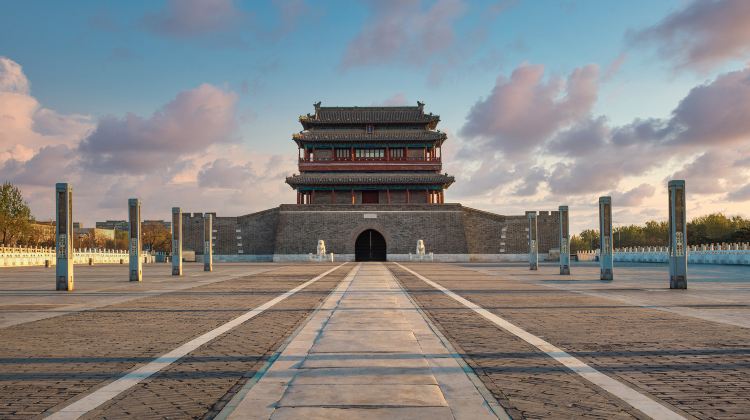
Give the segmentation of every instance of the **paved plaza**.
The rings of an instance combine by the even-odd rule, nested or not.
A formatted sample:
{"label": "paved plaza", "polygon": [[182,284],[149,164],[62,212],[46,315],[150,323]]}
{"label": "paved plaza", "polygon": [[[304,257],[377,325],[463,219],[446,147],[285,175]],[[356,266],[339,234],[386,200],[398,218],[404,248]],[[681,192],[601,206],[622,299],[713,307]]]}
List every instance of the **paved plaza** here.
{"label": "paved plaza", "polygon": [[616,264],[614,282],[600,282],[598,265],[582,263],[572,266],[572,276],[560,276],[558,266],[541,264],[537,272],[522,264],[386,263],[215,264],[213,272],[204,272],[200,264],[185,264],[185,276],[171,277],[169,264],[145,264],[142,283],[128,281],[127,265],[76,266],[74,292],[54,292],[54,270],[37,267],[2,269],[0,278],[0,418],[455,418],[749,418],[750,406],[750,268],[734,266],[690,266],[688,290],[669,290],[666,264]]}

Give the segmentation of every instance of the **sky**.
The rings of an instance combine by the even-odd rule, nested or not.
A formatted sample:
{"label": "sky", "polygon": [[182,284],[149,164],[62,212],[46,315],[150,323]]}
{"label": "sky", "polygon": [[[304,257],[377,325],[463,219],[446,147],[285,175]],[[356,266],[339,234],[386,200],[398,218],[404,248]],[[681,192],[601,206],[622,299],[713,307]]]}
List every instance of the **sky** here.
{"label": "sky", "polygon": [[144,219],[168,219],[173,205],[191,212],[216,212],[220,216],[237,216],[296,201],[294,192],[283,179],[296,172],[297,151],[290,135],[301,130],[298,115],[313,112],[313,102],[322,101],[323,106],[415,105],[425,101],[425,110],[441,116],[440,129],[449,135],[443,149],[443,168],[457,180],[446,192],[446,201],[501,214],[521,214],[528,210],[556,210],[559,205],[569,205],[572,232],[596,227],[598,196],[612,195],[615,226],[667,218],[667,180],[686,179],[689,218],[717,211],[750,217],[750,0],[663,0],[471,1],[467,0],[277,1],[189,0],[108,2],[92,1],[4,1],[0,15],[0,179],[20,186],[37,220],[52,220],[55,182],[73,183],[75,218],[87,226],[104,219],[126,219],[127,198],[141,197]]}

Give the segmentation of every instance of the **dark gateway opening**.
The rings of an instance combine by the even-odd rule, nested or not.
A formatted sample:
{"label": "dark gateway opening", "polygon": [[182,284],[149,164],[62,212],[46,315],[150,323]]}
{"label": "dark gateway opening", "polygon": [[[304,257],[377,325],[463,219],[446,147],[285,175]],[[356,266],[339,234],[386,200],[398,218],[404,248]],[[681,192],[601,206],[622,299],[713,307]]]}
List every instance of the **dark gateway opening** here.
{"label": "dark gateway opening", "polygon": [[361,233],[356,240],[355,245],[355,261],[386,261],[386,242],[383,236],[379,232],[369,229]]}

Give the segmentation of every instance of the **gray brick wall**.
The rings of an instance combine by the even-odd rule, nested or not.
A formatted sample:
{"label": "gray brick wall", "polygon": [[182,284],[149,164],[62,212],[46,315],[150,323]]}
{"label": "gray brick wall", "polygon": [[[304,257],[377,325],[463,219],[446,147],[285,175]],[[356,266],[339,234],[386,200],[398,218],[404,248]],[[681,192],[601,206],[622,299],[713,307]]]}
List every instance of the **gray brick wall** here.
{"label": "gray brick wall", "polygon": [[[275,252],[279,254],[305,254],[315,251],[318,238],[326,241],[327,250],[340,254],[353,254],[355,241],[358,234],[369,228],[375,229],[384,235],[389,253],[406,254],[414,251],[418,239],[423,239],[428,250],[437,253],[467,253],[463,224],[463,213],[460,205],[448,204],[442,206],[409,204],[411,205],[352,205],[346,206],[324,205],[281,205]],[[365,218],[365,214],[370,215],[375,214],[378,218]]]}
{"label": "gray brick wall", "polygon": [[463,208],[465,232],[469,253],[478,254],[517,253],[513,247],[508,247],[509,240],[506,236],[507,224],[507,217],[495,214],[464,207]]}
{"label": "gray brick wall", "polygon": [[[519,254],[528,252],[528,220],[526,216],[504,216],[464,207],[466,234],[467,241],[470,253],[477,254],[493,254],[498,253]],[[558,211],[552,212],[539,212],[537,222],[539,241],[539,252],[546,253],[552,248],[559,248],[559,228]]]}
{"label": "gray brick wall", "polygon": [[237,217],[237,227],[241,232],[243,248],[243,254],[258,255],[272,255],[274,251],[279,218],[279,208],[274,208],[243,216]]}
{"label": "gray brick wall", "polygon": [[[413,252],[418,239],[423,239],[428,251],[440,254],[521,254],[527,252],[527,219],[525,215],[505,216],[452,204],[436,205],[422,204],[350,205],[350,194],[335,194],[347,200],[345,204],[286,205],[238,217],[214,217],[214,253],[218,255],[237,255],[241,249],[243,255],[306,254],[315,251],[318,239],[325,239],[328,250],[338,254],[353,254],[356,235],[369,228],[376,229],[385,236],[389,254],[405,254]],[[559,213],[553,212],[538,212],[539,252],[546,253],[551,248],[559,248]],[[183,247],[200,255],[203,251],[203,213],[183,213]],[[392,200],[405,196],[392,191]],[[376,218],[365,218],[365,214],[378,216]]]}

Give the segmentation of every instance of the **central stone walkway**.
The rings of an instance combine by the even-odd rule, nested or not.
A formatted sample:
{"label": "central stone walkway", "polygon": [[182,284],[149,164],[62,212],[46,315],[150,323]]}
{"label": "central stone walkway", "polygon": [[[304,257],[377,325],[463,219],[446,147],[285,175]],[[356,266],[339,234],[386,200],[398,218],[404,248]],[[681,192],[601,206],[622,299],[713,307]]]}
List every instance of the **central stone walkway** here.
{"label": "central stone walkway", "polygon": [[277,419],[306,418],[362,418],[475,419],[508,418],[473,373],[432,328],[386,267],[379,263],[366,263],[356,266],[300,331],[290,341],[276,360],[259,380],[238,393],[218,417]]}

